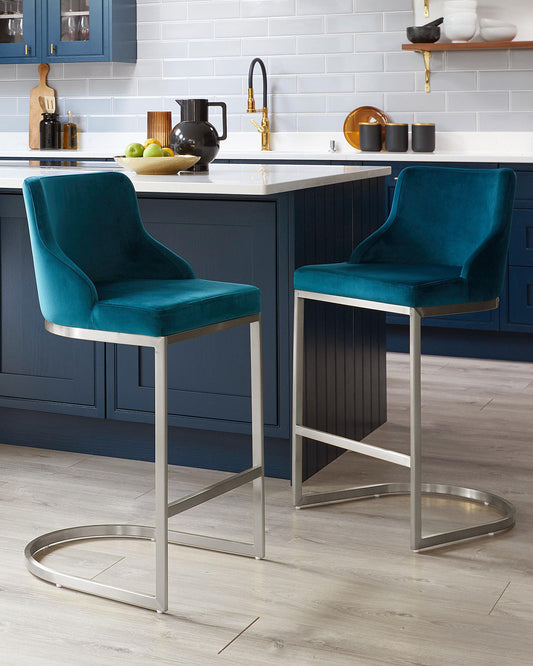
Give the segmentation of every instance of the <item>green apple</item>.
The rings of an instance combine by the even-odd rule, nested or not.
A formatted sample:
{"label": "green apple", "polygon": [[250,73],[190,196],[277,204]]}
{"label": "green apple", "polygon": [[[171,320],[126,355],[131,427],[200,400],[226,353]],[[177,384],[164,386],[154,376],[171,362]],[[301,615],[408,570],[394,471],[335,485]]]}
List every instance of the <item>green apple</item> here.
{"label": "green apple", "polygon": [[145,148],[143,153],[143,157],[161,157],[163,156],[163,152],[160,146],[155,143],[152,143]]}
{"label": "green apple", "polygon": [[144,149],[142,144],[134,142],[128,145],[125,150],[125,157],[142,157]]}

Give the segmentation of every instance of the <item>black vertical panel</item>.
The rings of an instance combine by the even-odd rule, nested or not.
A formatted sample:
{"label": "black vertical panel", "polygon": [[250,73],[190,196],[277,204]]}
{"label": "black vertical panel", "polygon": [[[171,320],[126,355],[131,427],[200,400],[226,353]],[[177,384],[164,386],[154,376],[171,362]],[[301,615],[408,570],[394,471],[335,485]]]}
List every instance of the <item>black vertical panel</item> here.
{"label": "black vertical panel", "polygon": [[[384,314],[370,311],[357,311],[346,307],[305,301],[305,372],[304,421],[308,426],[356,439],[362,439],[386,419],[386,405],[384,377],[385,331]],[[379,178],[304,191],[296,195],[297,214],[295,231],[296,267],[308,264],[334,263],[348,260],[354,246],[383,223],[384,180]],[[344,450],[305,439],[303,478],[309,477],[343,452]]]}

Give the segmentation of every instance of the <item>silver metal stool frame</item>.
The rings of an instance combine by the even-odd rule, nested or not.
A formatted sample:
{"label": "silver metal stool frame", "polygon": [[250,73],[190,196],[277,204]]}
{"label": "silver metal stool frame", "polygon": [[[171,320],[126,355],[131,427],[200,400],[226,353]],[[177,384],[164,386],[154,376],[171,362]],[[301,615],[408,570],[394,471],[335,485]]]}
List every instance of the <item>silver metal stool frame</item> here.
{"label": "silver metal stool frame", "polygon": [[[264,488],[262,350],[261,314],[255,314],[168,336],[156,337],[67,327],[45,321],[45,327],[51,333],[77,339],[154,348],[155,360],[155,528],[137,525],[97,525],[81,526],[54,531],[34,539],[25,547],[25,556],[28,570],[37,577],[64,587],[161,612],[168,611],[168,543],[198,547],[261,559],[265,553],[264,520]],[[252,467],[168,504],[168,448],[167,353],[169,344],[236,327],[250,325],[252,436]],[[149,595],[58,572],[42,564],[35,556],[49,549],[69,541],[109,537],[150,539],[155,541],[156,555],[156,572],[155,595]],[[201,504],[252,481],[253,529],[253,544],[168,530],[168,518]]]}
{"label": "silver metal stool frame", "polygon": [[[417,308],[311,292],[295,290],[294,314],[293,407],[292,430],[292,472],[293,502],[296,508],[300,508],[355,499],[370,498],[393,494],[410,494],[410,545],[412,550],[417,551],[421,549],[505,530],[513,526],[515,521],[515,508],[510,502],[494,494],[483,491],[442,484],[422,484],[421,431],[421,317],[490,310],[498,307],[499,299],[484,302]],[[303,423],[304,333],[304,304],[306,299],[354,307],[409,315],[410,327],[410,455],[403,454],[307,427]],[[410,483],[389,483],[351,488],[330,492],[303,494],[302,479],[302,441],[303,437],[410,468]],[[504,515],[499,519],[481,524],[445,532],[422,536],[422,512],[421,499],[423,493],[449,496],[479,503],[492,507]]]}

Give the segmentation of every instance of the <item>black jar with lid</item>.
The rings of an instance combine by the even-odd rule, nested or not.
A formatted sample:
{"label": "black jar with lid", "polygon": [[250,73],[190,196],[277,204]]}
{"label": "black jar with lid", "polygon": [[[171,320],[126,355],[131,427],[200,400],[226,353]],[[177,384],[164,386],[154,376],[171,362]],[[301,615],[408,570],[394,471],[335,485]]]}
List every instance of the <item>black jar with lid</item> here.
{"label": "black jar with lid", "polygon": [[58,149],[60,146],[60,125],[57,113],[43,113],[39,128],[40,136],[40,149]]}

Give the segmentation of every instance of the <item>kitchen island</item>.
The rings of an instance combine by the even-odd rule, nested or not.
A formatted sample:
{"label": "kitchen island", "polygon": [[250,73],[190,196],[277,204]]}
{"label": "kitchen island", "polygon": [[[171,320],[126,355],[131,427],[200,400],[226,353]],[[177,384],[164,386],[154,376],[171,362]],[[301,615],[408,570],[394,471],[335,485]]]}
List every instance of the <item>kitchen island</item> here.
{"label": "kitchen island", "polygon": [[[290,478],[290,404],[292,317],[292,273],[300,264],[344,261],[355,244],[384,222],[385,177],[391,172],[387,166],[241,165],[213,164],[208,175],[160,176],[137,176],[128,172],[137,192],[142,216],[149,233],[189,261],[200,278],[257,284],[262,293],[265,400],[265,454],[267,475]],[[37,298],[21,186],[27,176],[119,169],[114,163],[78,163],[73,167],[46,167],[20,162],[0,164],[0,222],[1,318],[0,411],[3,443],[69,450],[148,460],[153,458],[153,359],[144,349],[76,341],[49,335],[44,329]],[[250,426],[248,369],[240,348],[248,343],[245,332],[237,329],[174,346],[169,352],[169,459],[171,463],[236,471],[249,465],[247,439]],[[309,308],[306,341],[309,367],[306,409],[313,427],[326,428],[343,436],[361,439],[386,420],[384,314],[368,311],[353,313],[350,309],[316,304]],[[314,442],[308,448],[307,475],[321,468],[336,455],[336,450]]]}

